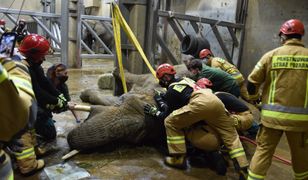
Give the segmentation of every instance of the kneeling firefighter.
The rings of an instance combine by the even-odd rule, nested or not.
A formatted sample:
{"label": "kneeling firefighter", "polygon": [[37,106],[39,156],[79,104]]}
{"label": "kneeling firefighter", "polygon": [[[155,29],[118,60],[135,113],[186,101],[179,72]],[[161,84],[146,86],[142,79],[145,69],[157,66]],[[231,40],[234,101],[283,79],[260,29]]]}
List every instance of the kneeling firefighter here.
{"label": "kneeling firefighter", "polygon": [[0,177],[6,179],[13,179],[13,172],[11,166],[9,157],[3,150],[4,145],[9,144],[11,149],[15,155],[16,161],[21,173],[25,175],[34,173],[44,167],[44,160],[37,160],[34,150],[34,143],[32,131],[36,116],[37,106],[34,94],[32,88],[30,76],[27,68],[24,64],[5,58],[0,58],[0,100],[1,98],[0,107],[0,119],[1,124],[0,129]]}
{"label": "kneeling firefighter", "polygon": [[[186,168],[186,162],[185,158],[186,152],[185,134],[187,129],[193,129],[193,126],[197,123],[202,123],[206,124],[217,132],[219,136],[223,141],[224,145],[228,148],[231,159],[232,158],[236,168],[240,175],[240,179],[244,179],[247,174],[247,170],[248,162],[243,148],[238,135],[232,121],[226,111],[222,102],[214,95],[210,89],[201,89],[195,88],[195,83],[191,79],[185,78],[179,79],[175,77],[176,72],[173,66],[169,64],[162,64],[157,69],[156,73],[160,86],[167,88],[167,92],[163,97],[166,103],[166,107],[167,111],[163,112],[167,116],[164,122],[167,136],[167,143],[170,156],[165,157],[165,164],[172,167],[181,168]],[[162,113],[156,113],[156,115],[160,115]]]}
{"label": "kneeling firefighter", "polygon": [[48,52],[50,48],[50,45],[48,41],[45,37],[35,34],[30,34],[25,37],[19,46],[19,50],[22,55],[26,57],[24,63],[28,66],[31,77],[33,88],[34,93],[38,103],[38,107],[37,120],[35,124],[35,129],[37,134],[41,136],[45,141],[50,141],[56,139],[56,130],[52,116],[52,112],[59,113],[68,109],[67,101],[63,95],[52,85],[45,75],[44,71],[41,65],[45,59],[45,56]]}

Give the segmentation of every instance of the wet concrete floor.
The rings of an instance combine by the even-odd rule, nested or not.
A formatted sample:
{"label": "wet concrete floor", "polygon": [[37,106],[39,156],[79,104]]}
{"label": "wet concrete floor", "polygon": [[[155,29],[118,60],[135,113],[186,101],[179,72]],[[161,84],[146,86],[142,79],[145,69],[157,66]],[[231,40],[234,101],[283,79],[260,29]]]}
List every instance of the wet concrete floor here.
{"label": "wet concrete floor", "polygon": [[[89,172],[92,175],[86,179],[171,179],[181,180],[194,179],[229,180],[238,179],[238,175],[234,171],[231,161],[229,161],[229,168],[226,176],[218,176],[212,169],[191,166],[186,170],[178,170],[167,167],[163,163],[163,157],[156,149],[149,147],[120,147],[111,152],[102,152],[96,151],[84,153],[79,153],[67,161],[73,163]],[[97,79],[100,74],[111,71],[114,63],[110,60],[91,61],[84,62],[83,69],[70,69],[68,84],[73,103],[83,104],[79,98],[81,91],[87,88],[98,89],[97,84]],[[59,114],[53,114],[56,121],[57,133],[57,140],[47,145],[52,149],[51,153],[43,158],[46,163],[46,167],[56,164],[62,163],[61,157],[70,151],[66,141],[66,136],[69,131],[77,125],[74,117],[70,111]],[[268,172],[266,180],[284,180],[293,179],[291,167],[273,159],[272,165]],[[289,150],[285,136],[277,147],[276,154],[288,159],[290,159]],[[49,179],[43,170],[30,177],[21,177],[16,170],[15,179]],[[244,142],[247,152],[249,160],[254,152],[254,146]],[[83,112],[77,112],[77,116],[82,120],[87,117],[87,113]],[[112,95],[112,91],[107,90],[102,90],[103,93]],[[47,67],[50,63],[43,64]]]}

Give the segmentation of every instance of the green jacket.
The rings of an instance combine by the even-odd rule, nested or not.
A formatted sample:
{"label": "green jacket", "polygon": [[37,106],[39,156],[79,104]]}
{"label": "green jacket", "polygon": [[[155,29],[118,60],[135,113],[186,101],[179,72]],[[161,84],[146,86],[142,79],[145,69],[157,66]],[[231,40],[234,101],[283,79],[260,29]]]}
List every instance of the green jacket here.
{"label": "green jacket", "polygon": [[240,89],[235,79],[229,74],[217,68],[212,68],[208,66],[203,64],[202,70],[200,74],[198,74],[195,78],[196,81],[202,78],[206,78],[210,80],[211,81],[213,85],[211,89],[215,92],[220,91],[227,92],[232,94],[239,98],[240,94]]}

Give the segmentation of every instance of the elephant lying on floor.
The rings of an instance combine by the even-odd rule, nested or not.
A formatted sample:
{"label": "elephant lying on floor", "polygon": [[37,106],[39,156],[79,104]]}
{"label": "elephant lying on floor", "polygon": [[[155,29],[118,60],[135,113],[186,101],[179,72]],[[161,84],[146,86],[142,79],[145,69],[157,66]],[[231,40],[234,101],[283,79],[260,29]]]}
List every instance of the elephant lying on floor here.
{"label": "elephant lying on floor", "polygon": [[[127,83],[132,85],[129,92],[118,97],[117,96],[103,95],[94,90],[85,90],[80,97],[84,102],[88,102],[96,106],[92,106],[90,114],[85,122],[71,131],[68,135],[67,140],[71,148],[80,150],[93,148],[116,142],[134,144],[141,144],[145,143],[153,145],[165,145],[165,135],[164,126],[162,120],[155,119],[154,117],[145,115],[143,109],[145,104],[155,104],[153,97],[154,95],[154,89],[159,88],[153,76],[148,74],[144,75],[138,75],[127,73],[126,74]],[[259,113],[255,109],[253,112],[255,117]],[[254,109],[253,108],[250,104],[250,109]]]}
{"label": "elephant lying on floor", "polygon": [[[129,88],[129,92],[118,97],[117,96],[103,95],[94,90],[85,90],[80,97],[83,101],[94,105],[96,106],[91,106],[91,111],[85,122],[68,133],[67,141],[71,148],[80,150],[85,149],[89,149],[105,145],[109,143],[120,142],[136,144],[147,143],[152,142],[159,145],[164,143],[165,139],[164,134],[165,134],[163,122],[155,119],[151,116],[145,116],[143,109],[145,104],[155,104],[153,97],[154,95],[154,89],[159,89],[159,86],[153,75],[149,74],[138,75],[129,73],[125,73],[126,82]],[[176,68],[178,76],[184,76],[187,72],[185,65],[178,65]],[[113,76],[118,77],[116,71]]]}
{"label": "elephant lying on floor", "polygon": [[[99,105],[95,105],[91,106],[91,111],[85,122],[81,124],[70,132],[67,137],[68,143],[72,149],[76,149],[80,150],[93,148],[116,142],[123,143],[136,144],[147,143],[151,142],[155,143],[159,140],[163,139],[164,133],[163,129],[161,129],[163,126],[162,122],[158,122],[151,116],[144,116],[143,108],[146,103],[154,104],[153,96],[155,92],[150,92],[142,94],[128,93],[119,97],[107,96],[101,95],[94,91],[90,90],[86,90],[80,95],[82,100],[96,104],[102,104],[105,106]],[[90,100],[94,98],[94,102]]]}

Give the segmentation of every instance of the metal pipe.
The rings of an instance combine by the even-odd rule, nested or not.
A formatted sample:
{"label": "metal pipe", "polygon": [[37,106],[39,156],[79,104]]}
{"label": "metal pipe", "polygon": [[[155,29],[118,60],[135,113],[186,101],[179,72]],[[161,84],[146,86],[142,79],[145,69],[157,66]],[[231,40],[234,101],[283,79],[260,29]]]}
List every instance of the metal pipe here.
{"label": "metal pipe", "polygon": [[61,42],[59,42],[57,38],[51,33],[53,32],[50,32],[50,31],[37,17],[33,16],[31,16],[32,18],[33,19],[37,22],[42,29],[44,29],[44,30],[51,38],[53,40],[60,46],[61,46]]}

